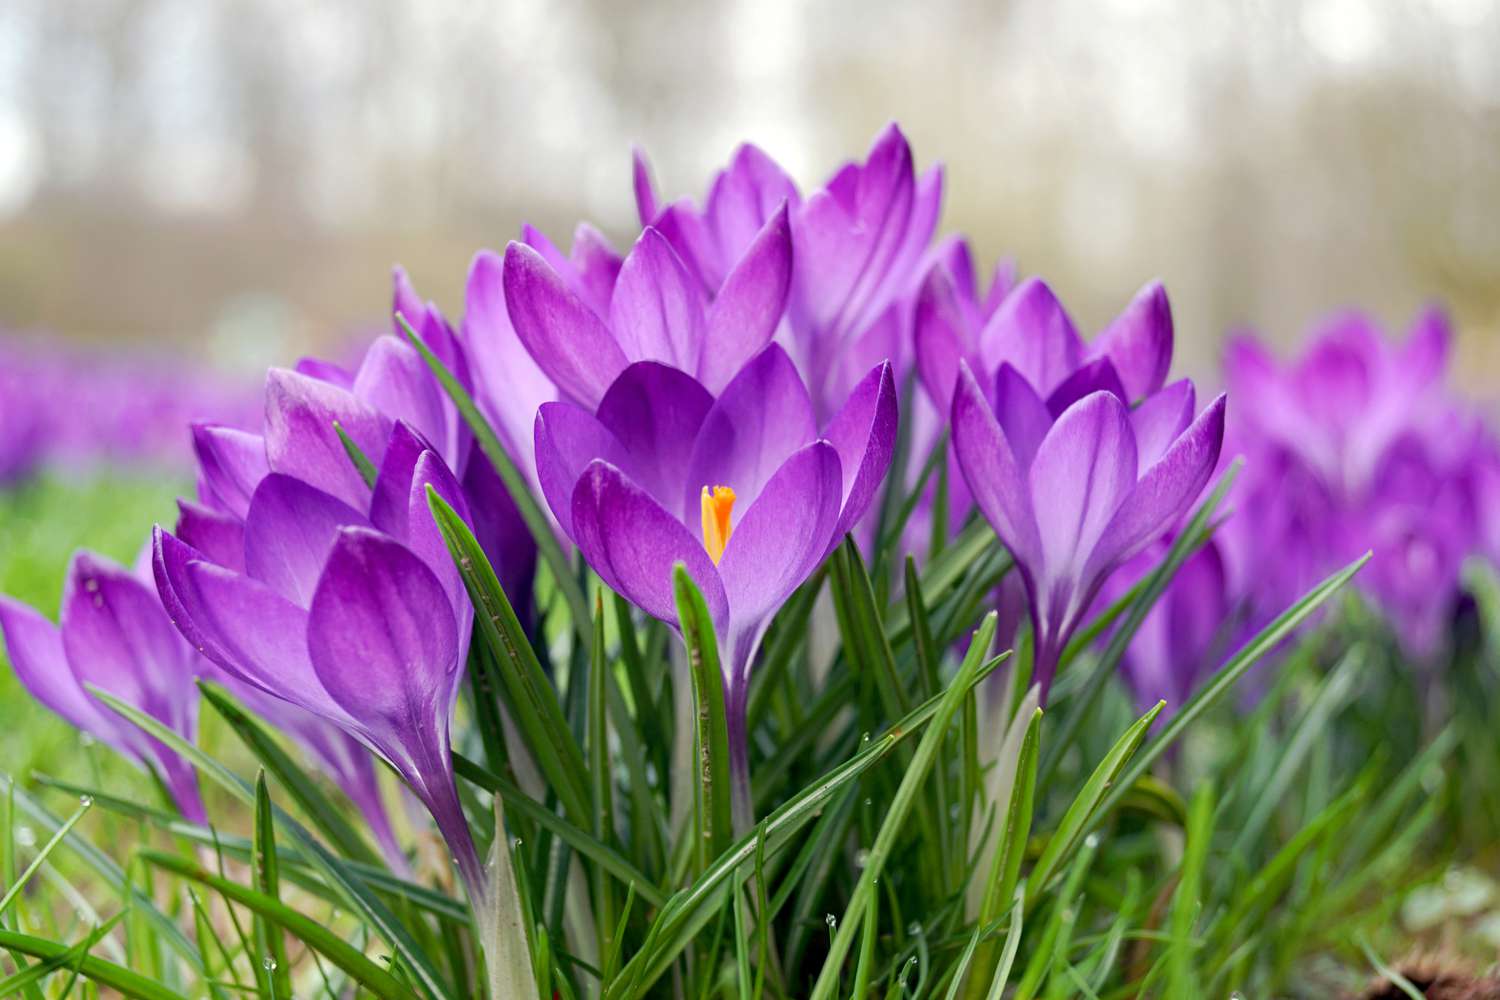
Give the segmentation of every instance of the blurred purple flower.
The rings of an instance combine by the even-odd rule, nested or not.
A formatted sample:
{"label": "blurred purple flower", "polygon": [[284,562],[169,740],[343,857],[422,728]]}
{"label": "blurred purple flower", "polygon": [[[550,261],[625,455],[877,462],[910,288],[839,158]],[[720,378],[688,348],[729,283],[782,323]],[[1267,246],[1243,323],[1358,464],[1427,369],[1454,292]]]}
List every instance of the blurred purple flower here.
{"label": "blurred purple flower", "polygon": [[[559,523],[600,577],[612,588],[658,619],[677,625],[671,575],[675,563],[683,563],[703,593],[714,620],[722,653],[738,794],[748,796],[744,717],[750,664],[772,616],[867,509],[890,462],[897,420],[894,379],[888,362],[871,370],[820,433],[809,394],[785,351],[773,343],[752,359],[716,397],[691,376],[655,361],[631,363],[606,390],[595,413],[566,401],[543,405],[536,419],[536,454],[543,493]],[[738,805],[748,817],[746,797]]]}
{"label": "blurred purple flower", "polygon": [[[1037,352],[1033,372],[1050,391],[1045,397],[1010,361],[1000,364],[991,398],[982,389],[963,359],[952,404],[953,440],[958,463],[976,503],[1012,553],[1027,593],[1035,645],[1034,675],[1045,699],[1060,653],[1108,576],[1120,565],[1172,528],[1206,484],[1217,461],[1223,434],[1224,397],[1220,396],[1194,419],[1194,390],[1185,380],[1154,392],[1132,409],[1124,383],[1108,357],[1099,357],[1068,374],[1062,367],[1070,359]],[[1002,307],[1002,313],[1022,294],[1019,290]]]}
{"label": "blurred purple flower", "polygon": [[205,664],[174,630],[149,581],[94,553],[78,552],[67,571],[58,626],[28,606],[0,594],[0,625],[16,676],[32,695],[68,722],[156,772],[184,817],[196,823],[207,822],[194,769],[177,754],[115,713],[86,690],[89,684],[140,710],[189,740],[197,738],[198,692],[195,683]]}
{"label": "blurred purple flower", "polygon": [[941,166],[917,176],[908,140],[893,123],[877,137],[864,163],[845,163],[822,188],[803,198],[786,172],[755,145],[741,145],[726,169],[714,175],[701,208],[686,198],[663,206],[654,189],[644,155],[636,151],[635,188],[640,223],[658,230],[674,248],[704,295],[716,295],[726,286],[736,263],[785,204],[788,208],[793,264],[785,333],[779,338],[796,360],[821,419],[827,417],[869,367],[887,358],[904,370],[907,324],[906,301],[915,290],[941,208],[943,177]]}

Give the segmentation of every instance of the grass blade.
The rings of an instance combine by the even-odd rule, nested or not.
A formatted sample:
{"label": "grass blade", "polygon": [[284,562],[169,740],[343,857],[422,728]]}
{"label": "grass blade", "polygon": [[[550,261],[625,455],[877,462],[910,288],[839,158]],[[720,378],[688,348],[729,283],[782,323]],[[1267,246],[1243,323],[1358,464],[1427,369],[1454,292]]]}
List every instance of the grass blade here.
{"label": "grass blade", "polygon": [[[698,780],[694,784],[694,805],[696,832],[693,841],[697,861],[693,873],[699,873],[731,843],[734,831],[731,753],[722,674],[713,622],[703,597],[684,566],[679,563],[673,569],[674,595],[687,657],[695,713],[694,750]],[[750,789],[743,788],[742,821],[749,821]]]}

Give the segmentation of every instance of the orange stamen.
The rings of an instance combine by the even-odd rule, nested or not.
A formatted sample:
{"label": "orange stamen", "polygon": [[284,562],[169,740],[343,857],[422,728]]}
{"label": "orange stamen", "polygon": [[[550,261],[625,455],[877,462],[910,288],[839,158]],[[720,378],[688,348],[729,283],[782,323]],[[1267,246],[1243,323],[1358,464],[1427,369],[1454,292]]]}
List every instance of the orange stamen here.
{"label": "orange stamen", "polygon": [[718,565],[732,532],[731,515],[736,497],[734,491],[726,486],[714,486],[711,491],[708,486],[703,486],[701,494],[701,520],[704,545],[714,563]]}

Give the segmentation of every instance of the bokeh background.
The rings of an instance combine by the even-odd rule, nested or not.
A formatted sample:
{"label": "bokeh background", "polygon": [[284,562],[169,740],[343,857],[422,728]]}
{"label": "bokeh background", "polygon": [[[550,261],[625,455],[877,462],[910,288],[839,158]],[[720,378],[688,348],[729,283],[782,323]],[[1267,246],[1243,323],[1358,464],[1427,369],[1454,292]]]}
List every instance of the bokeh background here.
{"label": "bokeh background", "polygon": [[1328,308],[1359,303],[1399,328],[1423,300],[1446,300],[1460,324],[1460,378],[1480,397],[1500,396],[1500,8],[1489,0],[1024,0],[989,3],[777,0],[511,3],[373,0],[5,0],[0,5],[0,324],[110,348],[143,347],[246,372],[337,343],[383,315],[391,263],[405,263],[421,289],[456,315],[468,260],[477,246],[500,246],[527,220],[561,237],[586,218],[623,242],[633,221],[628,148],[645,146],[665,192],[695,194],[741,138],[754,139],[809,185],[864,148],[884,121],[900,120],[922,161],[948,165],[945,229],[969,231],[985,258],[1014,254],[1025,272],[1047,275],[1085,327],[1098,327],[1149,277],[1164,278],[1176,307],[1183,370],[1210,377],[1223,332],[1248,324],[1287,344]]}

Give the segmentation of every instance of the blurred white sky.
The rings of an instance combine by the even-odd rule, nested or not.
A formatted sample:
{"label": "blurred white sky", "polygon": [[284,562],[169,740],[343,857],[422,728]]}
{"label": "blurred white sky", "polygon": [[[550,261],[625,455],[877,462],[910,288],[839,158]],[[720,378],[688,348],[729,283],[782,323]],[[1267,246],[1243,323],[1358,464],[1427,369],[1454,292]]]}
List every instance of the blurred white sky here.
{"label": "blurred white sky", "polygon": [[909,131],[920,161],[949,165],[946,229],[970,231],[986,261],[1004,253],[1053,280],[1085,326],[1099,326],[1148,277],[1164,277],[1175,301],[1188,369],[1206,371],[1225,327],[1250,322],[1287,341],[1326,308],[1361,302],[1396,324],[1428,297],[1451,299],[1463,320],[1470,359],[1500,362],[1500,7],[1490,0],[1019,0],[995,4],[738,0],[726,4],[344,0],[5,0],[0,5],[0,320],[86,335],[253,341],[247,353],[274,353],[381,310],[388,264],[399,258],[454,313],[472,249],[502,243],[527,219],[562,237],[583,217],[624,238],[632,219],[627,156],[632,141],[646,146],[667,192],[695,194],[741,138],[757,140],[807,184],[818,181],[893,118]]}

